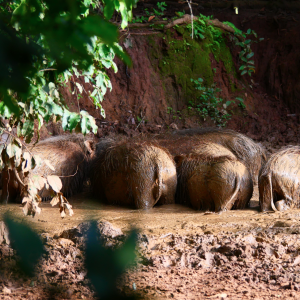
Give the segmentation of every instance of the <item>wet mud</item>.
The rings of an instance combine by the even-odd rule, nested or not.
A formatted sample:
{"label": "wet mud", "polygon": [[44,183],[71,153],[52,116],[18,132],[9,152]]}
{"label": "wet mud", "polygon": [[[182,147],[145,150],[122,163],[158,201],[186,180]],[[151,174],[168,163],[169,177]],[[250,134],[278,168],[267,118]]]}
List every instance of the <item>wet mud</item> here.
{"label": "wet mud", "polygon": [[147,211],[100,205],[87,201],[86,195],[70,198],[75,212],[74,216],[61,219],[57,208],[51,207],[49,203],[42,203],[42,214],[33,218],[24,218],[20,205],[12,204],[0,207],[1,216],[8,210],[14,214],[17,219],[30,224],[40,233],[49,255],[41,260],[36,278],[24,279],[16,270],[16,257],[8,245],[1,244],[1,256],[0,299],[48,299],[52,295],[56,295],[56,299],[96,299],[87,279],[83,263],[83,255],[82,240],[74,234],[74,228],[80,231],[88,220],[101,220],[102,234],[106,239],[106,247],[116,247],[122,242],[117,236],[124,235],[132,228],[137,228],[139,232],[137,264],[120,279],[119,288],[126,294],[138,293],[146,299],[268,299],[272,298],[298,299],[300,295],[300,241],[299,210],[271,213],[260,213],[258,205],[258,191],[256,187],[248,209],[227,211],[221,214],[200,212],[181,205],[167,205],[159,206]]}

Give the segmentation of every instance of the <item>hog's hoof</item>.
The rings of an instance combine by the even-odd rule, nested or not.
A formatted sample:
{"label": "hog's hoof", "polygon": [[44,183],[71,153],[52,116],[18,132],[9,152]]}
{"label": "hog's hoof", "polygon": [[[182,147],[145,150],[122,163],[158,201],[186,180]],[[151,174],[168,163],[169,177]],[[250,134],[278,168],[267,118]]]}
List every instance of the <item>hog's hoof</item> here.
{"label": "hog's hoof", "polygon": [[281,200],[276,202],[275,201],[275,206],[278,211],[284,211],[289,209],[290,207],[287,205],[285,200]]}

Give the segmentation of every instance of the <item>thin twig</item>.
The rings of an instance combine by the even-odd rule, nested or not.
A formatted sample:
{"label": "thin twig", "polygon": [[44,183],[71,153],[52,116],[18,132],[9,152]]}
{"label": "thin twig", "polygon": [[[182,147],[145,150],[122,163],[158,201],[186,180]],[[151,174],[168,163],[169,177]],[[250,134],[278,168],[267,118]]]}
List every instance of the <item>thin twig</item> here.
{"label": "thin twig", "polygon": [[192,40],[194,35],[193,20],[193,16],[192,5],[191,7],[192,0],[186,0],[186,2],[187,2],[190,9],[191,16],[191,20],[192,32]]}
{"label": "thin twig", "polygon": [[85,160],[83,159],[77,166],[77,169],[75,173],[71,175],[59,176],[58,177],[62,178],[66,178],[75,176],[77,174],[78,170],[78,168],[79,164],[80,164]]}
{"label": "thin twig", "polygon": [[146,32],[144,33],[129,33],[132,35],[149,35],[158,34],[162,32]]}
{"label": "thin twig", "polygon": [[58,69],[50,68],[48,68],[46,69],[39,70],[39,72],[48,71],[54,71]]}
{"label": "thin twig", "polygon": [[142,122],[145,117],[144,115],[143,117],[137,126],[135,130],[136,131]]}
{"label": "thin twig", "polygon": [[73,78],[74,82],[73,81],[74,86],[75,94],[76,98],[78,107],[78,111],[80,114],[80,107],[79,103],[78,94],[76,87],[75,75],[73,75],[72,74],[72,78],[74,76],[74,80]]}
{"label": "thin twig", "polygon": [[[22,145],[22,147],[23,145],[32,157],[33,157],[33,154],[31,152],[23,142],[23,141],[10,132],[4,129],[0,129],[4,132],[11,136],[15,139],[18,139]],[[3,143],[7,144],[6,142]]]}

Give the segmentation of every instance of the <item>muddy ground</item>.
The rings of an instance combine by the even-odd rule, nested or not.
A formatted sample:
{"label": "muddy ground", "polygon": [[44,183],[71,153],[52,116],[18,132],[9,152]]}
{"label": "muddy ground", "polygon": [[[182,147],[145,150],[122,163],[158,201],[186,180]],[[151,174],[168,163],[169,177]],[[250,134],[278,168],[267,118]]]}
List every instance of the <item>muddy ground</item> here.
{"label": "muddy ground", "polygon": [[[147,299],[300,299],[300,243],[299,210],[263,214],[258,211],[257,187],[251,202],[252,207],[246,210],[225,212],[221,214],[205,214],[183,206],[175,205],[156,207],[148,211],[143,211],[97,205],[89,201],[89,196],[85,194],[69,199],[74,209],[74,216],[61,219],[58,209],[51,207],[49,203],[42,203],[42,214],[34,218],[24,217],[20,205],[14,204],[0,207],[1,217],[9,209],[18,221],[30,223],[41,236],[48,253],[40,262],[36,277],[24,277],[16,263],[18,259],[0,228],[0,299],[97,299],[88,281],[83,263],[83,242],[79,234],[84,230],[86,221],[93,219],[97,220],[105,238],[107,247],[118,247],[132,226],[139,229],[137,265],[125,274],[119,285],[120,290],[127,294],[137,293]],[[250,7],[241,7],[239,15],[234,15],[231,7],[215,8],[215,4],[226,4],[231,1],[195,1],[194,14],[213,15],[221,21],[230,21],[243,30],[254,29],[260,37],[265,37],[264,42],[254,45],[256,73],[252,76],[252,86],[242,90],[246,109],[233,116],[227,127],[246,134],[265,145],[272,152],[287,144],[300,142],[299,107],[299,34],[299,10],[288,10],[261,2],[264,6],[252,7],[252,1],[247,1]],[[127,50],[133,61],[133,68],[128,68],[118,60],[119,73],[108,72],[114,86],[103,103],[107,116],[104,121],[84,93],[79,102],[80,107],[95,116],[99,128],[97,137],[101,138],[111,133],[121,133],[129,136],[147,133],[159,133],[163,131],[201,126],[212,126],[212,123],[190,117],[173,119],[167,109],[169,105],[176,111],[184,109],[188,100],[183,98],[182,88],[174,78],[163,78],[148,54],[156,47],[158,51],[163,51],[160,46],[150,46],[147,37],[154,35],[154,40],[160,42],[163,37],[149,29],[129,29],[135,46]],[[228,91],[222,65],[217,65],[215,78],[222,86],[223,91],[222,98],[234,99],[239,93],[228,95],[224,92]],[[168,1],[167,17],[173,17],[175,12],[181,11],[190,12],[184,0],[171,5]],[[62,134],[61,127],[51,122],[41,133],[42,138]],[[70,93],[64,97],[71,110],[77,111],[78,100]],[[152,1],[140,1],[134,14],[139,15]],[[174,144],[178,151],[187,147],[178,140]],[[169,85],[170,92],[164,91],[162,81]],[[172,102],[165,99],[170,93]],[[148,122],[142,122],[144,117]],[[238,78],[241,83],[246,83]]]}
{"label": "muddy ground", "polygon": [[83,263],[83,251],[81,234],[87,220],[93,219],[100,221],[99,225],[105,238],[107,248],[120,245],[122,238],[132,228],[138,228],[139,232],[137,265],[124,275],[118,287],[126,294],[137,293],[147,299],[269,299],[273,298],[300,299],[300,225],[300,210],[263,214],[258,211],[258,193],[256,189],[249,209],[238,211],[230,211],[219,214],[209,214],[178,205],[168,205],[154,208],[148,211],[143,211],[99,205],[87,201],[86,195],[71,199],[75,212],[74,216],[61,219],[57,208],[51,207],[49,203],[42,203],[42,214],[33,218],[24,218],[20,205],[14,204],[0,207],[1,217],[5,211],[10,210],[18,220],[25,221],[32,225],[41,235],[49,254],[40,261],[36,277],[30,278],[22,276],[16,264],[17,257],[11,248],[4,243],[0,247],[1,262],[0,267],[0,299],[96,299],[87,279]]}

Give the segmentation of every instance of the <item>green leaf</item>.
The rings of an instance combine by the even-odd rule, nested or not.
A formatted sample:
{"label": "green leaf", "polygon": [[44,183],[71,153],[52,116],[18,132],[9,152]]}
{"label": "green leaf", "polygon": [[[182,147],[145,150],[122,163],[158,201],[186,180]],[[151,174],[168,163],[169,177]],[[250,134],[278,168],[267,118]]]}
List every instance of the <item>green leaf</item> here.
{"label": "green leaf", "polygon": [[87,36],[99,36],[103,42],[109,45],[111,45],[118,40],[118,33],[117,28],[114,24],[110,23],[99,16],[88,16],[88,17],[82,20],[82,22],[81,26],[83,30]]}
{"label": "green leaf", "polygon": [[43,118],[40,114],[37,114],[38,124],[38,130],[40,130],[43,124],[44,123]]}
{"label": "green leaf", "polygon": [[77,82],[75,83],[78,89],[80,94],[83,92],[83,88],[82,85]]}
{"label": "green leaf", "polygon": [[64,131],[67,131],[68,129],[68,120],[70,116],[71,112],[67,111],[69,110],[64,110],[64,112],[62,116],[62,127]]}
{"label": "green leaf", "polygon": [[82,133],[85,135],[86,134],[92,129],[93,132],[96,133],[98,128],[96,124],[95,119],[91,116],[85,111],[81,111],[80,113],[82,117],[80,126],[81,126]]}
{"label": "green leaf", "polygon": [[[1,98],[3,102],[0,103],[0,104],[3,103],[1,111],[2,110],[3,110],[6,118],[9,118],[12,113],[14,113],[17,117],[20,113],[20,110],[17,103],[15,99],[13,99],[9,94],[8,96],[7,90],[2,90],[2,92],[0,87]],[[3,115],[2,112],[1,115]]]}
{"label": "green leaf", "polygon": [[246,57],[248,58],[246,59],[249,59],[254,56],[254,52],[249,53]]}
{"label": "green leaf", "polygon": [[240,66],[239,70],[241,70],[245,69],[245,67],[247,66],[243,65],[241,66]]}
{"label": "green leaf", "polygon": [[253,60],[251,60],[246,63],[254,65],[255,64]]}
{"label": "green leaf", "polygon": [[132,62],[130,57],[125,53],[119,45],[116,44],[112,45],[112,47],[113,50],[116,54],[120,58],[129,66],[132,66]]}
{"label": "green leaf", "polygon": [[79,114],[75,113],[71,113],[68,119],[68,128],[71,133],[73,129],[77,126],[81,119],[81,116]]}
{"label": "green leaf", "polygon": [[85,135],[88,133],[88,122],[89,122],[86,112],[81,111],[80,114],[82,115],[81,122],[80,124],[82,133]]}
{"label": "green leaf", "polygon": [[109,68],[111,67],[111,62],[106,60],[102,60],[102,63],[104,67]]}
{"label": "green leaf", "polygon": [[21,134],[26,137],[26,141],[30,141],[33,135],[34,125],[34,121],[29,119],[27,119],[23,124],[23,126],[21,130]]}
{"label": "green leaf", "polygon": [[50,99],[46,104],[45,102],[45,108],[47,109],[47,113],[50,115],[57,115],[62,116],[63,114],[63,110],[59,105],[55,103]]}
{"label": "green leaf", "polygon": [[231,101],[227,101],[226,103],[226,107],[228,107],[231,103]]}
{"label": "green leaf", "polygon": [[112,61],[111,64],[112,62],[112,67],[115,73],[116,73],[118,72],[118,68],[115,62]]}
{"label": "green leaf", "polygon": [[103,13],[106,19],[108,19],[108,20],[112,18],[115,8],[114,1],[110,0],[103,0],[105,6],[104,7]]}
{"label": "green leaf", "polygon": [[243,75],[247,73],[247,70],[245,70],[241,72],[241,75]]}
{"label": "green leaf", "polygon": [[245,53],[245,51],[243,49],[239,54],[239,58],[241,58]]}
{"label": "green leaf", "polygon": [[45,252],[42,242],[37,233],[36,233],[27,225],[23,222],[21,223],[14,221],[12,217],[8,213],[4,217],[4,221],[8,229],[12,248],[16,251],[20,259],[20,266],[23,271],[26,275],[32,276],[34,275],[35,267],[41,257]]}
{"label": "green leaf", "polygon": [[117,285],[117,281],[125,270],[132,265],[135,260],[135,251],[137,236],[136,231],[130,232],[128,237],[124,244],[116,250],[105,248],[102,244],[102,239],[99,239],[99,231],[97,227],[97,223],[93,220],[90,224],[87,234],[85,249],[86,249],[85,256],[85,265],[87,272],[87,276],[94,287],[100,299],[119,299],[124,298],[119,295],[116,287]]}

